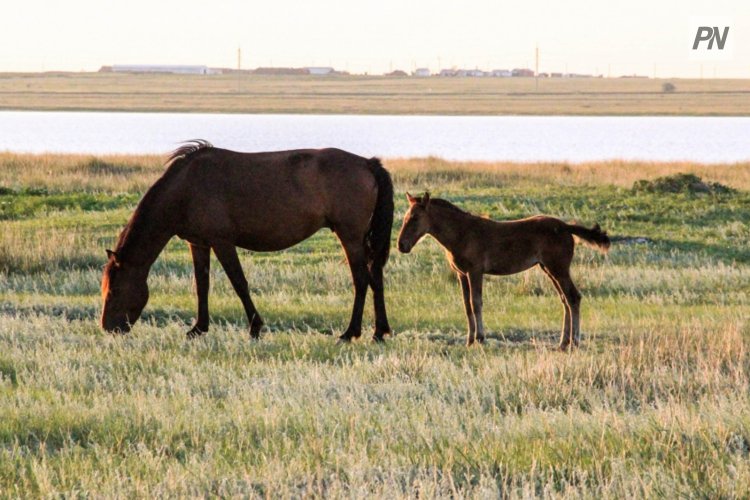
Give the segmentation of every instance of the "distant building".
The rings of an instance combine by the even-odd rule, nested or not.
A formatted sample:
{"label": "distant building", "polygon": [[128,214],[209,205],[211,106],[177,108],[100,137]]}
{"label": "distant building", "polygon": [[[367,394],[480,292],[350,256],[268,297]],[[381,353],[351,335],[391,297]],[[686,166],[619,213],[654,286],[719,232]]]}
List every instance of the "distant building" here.
{"label": "distant building", "polygon": [[254,74],[261,75],[306,75],[310,74],[307,68],[298,68],[276,67],[257,67],[253,72]]}
{"label": "distant building", "polygon": [[394,77],[405,77],[409,75],[404,71],[400,70],[399,70],[395,70],[386,74],[385,76]]}
{"label": "distant building", "polygon": [[513,73],[509,70],[505,69],[496,69],[491,72],[491,73],[493,77],[511,77]]}
{"label": "distant building", "polygon": [[334,68],[330,67],[308,67],[304,69],[306,69],[310,75],[330,75],[335,73]]}
{"label": "distant building", "polygon": [[201,74],[205,75],[210,74],[216,74],[216,72],[206,66],[200,65],[113,65],[110,71],[117,73],[156,73],[179,74]]}
{"label": "distant building", "polygon": [[473,70],[469,70],[468,75],[468,76],[473,77],[483,77],[487,75],[483,70],[475,69]]}
{"label": "distant building", "polygon": [[526,68],[517,68],[512,70],[512,76],[515,77],[533,77],[534,75],[534,71]]}
{"label": "distant building", "polygon": [[427,68],[417,68],[413,73],[414,76],[421,77],[427,77],[431,76],[431,71]]}
{"label": "distant building", "polygon": [[444,77],[455,77],[456,75],[456,70],[452,69],[443,69],[439,72],[439,76]]}

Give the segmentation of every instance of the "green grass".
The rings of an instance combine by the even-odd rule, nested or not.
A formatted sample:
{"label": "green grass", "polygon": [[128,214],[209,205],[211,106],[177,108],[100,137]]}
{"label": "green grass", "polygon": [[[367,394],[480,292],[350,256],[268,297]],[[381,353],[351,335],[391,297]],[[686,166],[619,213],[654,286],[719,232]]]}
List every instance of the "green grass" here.
{"label": "green grass", "polygon": [[[582,291],[582,349],[567,355],[555,351],[563,311],[551,285],[539,270],[486,281],[485,322],[490,337],[484,348],[464,348],[465,324],[457,281],[449,272],[441,249],[428,237],[408,255],[392,254],[386,273],[389,314],[397,335],[382,346],[363,341],[338,346],[333,338],[346,327],[352,299],[350,280],[338,243],[327,230],[283,253],[241,255],[254,299],[269,326],[259,342],[250,342],[240,304],[217,261],[212,261],[211,331],[193,343],[183,337],[195,313],[190,260],[185,243],[174,239],[156,263],[149,279],[151,298],[142,319],[128,336],[113,337],[98,329],[99,283],[105,255],[142,193],[161,171],[160,158],[5,155],[0,161],[0,496],[324,496],[328,497],[537,496],[591,497],[660,496],[747,497],[750,493],[750,327],[750,165],[605,163],[581,165],[448,163],[434,158],[385,161],[396,183],[396,232],[407,204],[402,193],[427,189],[468,209],[499,219],[546,213],[588,224],[597,221],[614,236],[647,238],[646,243],[615,243],[607,257],[585,247],[578,248],[572,275]],[[634,181],[688,172],[736,189],[726,193],[659,193],[632,189]],[[373,324],[369,300],[365,324]]]}

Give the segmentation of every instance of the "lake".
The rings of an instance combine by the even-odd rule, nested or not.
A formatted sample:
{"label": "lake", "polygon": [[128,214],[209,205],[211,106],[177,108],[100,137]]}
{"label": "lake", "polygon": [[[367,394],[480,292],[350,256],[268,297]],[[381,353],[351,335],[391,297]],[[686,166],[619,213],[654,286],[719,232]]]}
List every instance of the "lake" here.
{"label": "lake", "polygon": [[453,160],[565,161],[578,162],[614,159],[661,161],[733,162],[750,160],[750,117],[615,117],[543,116],[373,116],[351,115],[264,115],[96,112],[46,112],[0,111],[0,151],[43,153],[48,152],[105,154],[110,153],[165,153],[175,148],[182,139],[205,138],[220,147],[244,151],[258,151],[335,146],[364,156],[403,157],[437,156]]}

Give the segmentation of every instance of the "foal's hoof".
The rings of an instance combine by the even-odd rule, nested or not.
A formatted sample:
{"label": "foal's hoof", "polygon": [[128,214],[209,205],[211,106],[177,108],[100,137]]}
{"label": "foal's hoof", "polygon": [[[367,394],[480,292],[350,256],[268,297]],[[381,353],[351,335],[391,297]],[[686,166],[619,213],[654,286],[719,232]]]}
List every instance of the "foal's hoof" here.
{"label": "foal's hoof", "polygon": [[571,352],[575,350],[578,346],[577,345],[565,344],[560,344],[558,348],[559,352]]}

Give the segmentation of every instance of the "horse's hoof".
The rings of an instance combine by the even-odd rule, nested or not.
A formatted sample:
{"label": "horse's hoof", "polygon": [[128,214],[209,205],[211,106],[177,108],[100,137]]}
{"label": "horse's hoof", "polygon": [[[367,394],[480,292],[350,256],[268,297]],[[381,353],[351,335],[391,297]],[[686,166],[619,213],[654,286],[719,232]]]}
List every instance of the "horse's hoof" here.
{"label": "horse's hoof", "polygon": [[186,334],[186,336],[188,340],[192,340],[197,338],[205,334],[208,330],[206,329],[201,329],[196,326],[195,326],[189,330]]}
{"label": "horse's hoof", "polygon": [[251,323],[250,328],[250,336],[255,339],[259,339],[261,331],[264,325],[263,321],[259,319],[256,319]]}
{"label": "horse's hoof", "polygon": [[338,337],[337,342],[339,344],[348,344],[352,342],[352,337],[342,334],[342,335]]}
{"label": "horse's hoof", "polygon": [[373,334],[372,341],[375,343],[385,344],[385,338],[383,334],[375,334],[374,336]]}

